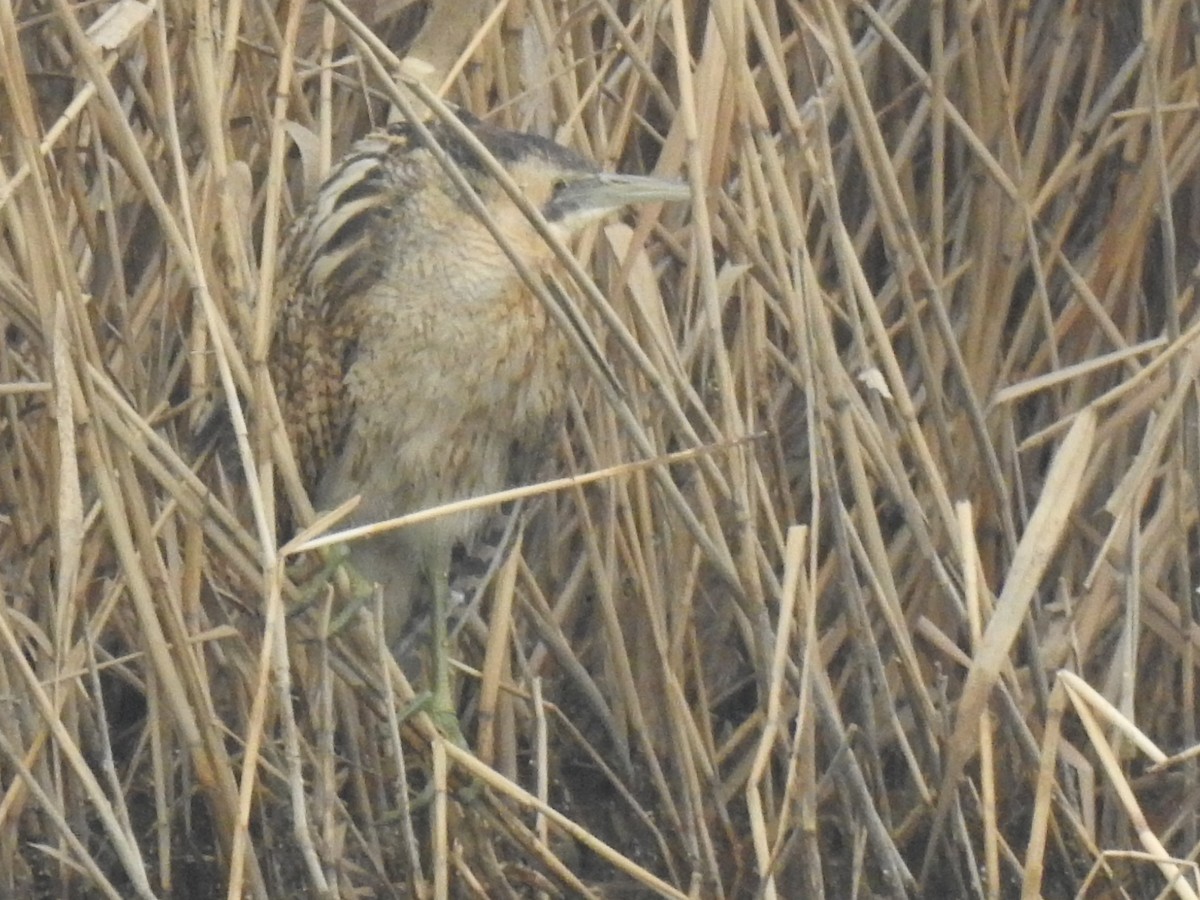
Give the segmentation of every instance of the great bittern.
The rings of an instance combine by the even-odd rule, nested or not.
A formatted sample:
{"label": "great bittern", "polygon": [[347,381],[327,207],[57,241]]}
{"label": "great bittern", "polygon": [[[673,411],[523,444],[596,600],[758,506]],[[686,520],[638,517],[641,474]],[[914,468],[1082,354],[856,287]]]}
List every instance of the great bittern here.
{"label": "great bittern", "polygon": [[[330,508],[357,494],[362,498],[350,524],[363,524],[510,487],[511,472],[530,470],[529,459],[541,457],[565,410],[571,345],[413,127],[403,122],[365,137],[338,163],[289,234],[280,267],[280,311],[270,361],[284,423],[303,477],[317,507]],[[545,138],[496,128],[464,114],[459,116],[562,238],[603,215],[631,203],[686,199],[686,186],[654,178],[604,174],[593,163]],[[393,643],[410,615],[414,593],[427,582],[433,599],[434,710],[452,714],[445,644],[449,568],[454,547],[482,524],[480,512],[446,516],[353,544],[349,561],[360,574],[383,586],[387,637]],[[442,122],[427,126],[438,143],[452,158],[518,255],[536,272],[553,264],[555,255],[472,149]]]}

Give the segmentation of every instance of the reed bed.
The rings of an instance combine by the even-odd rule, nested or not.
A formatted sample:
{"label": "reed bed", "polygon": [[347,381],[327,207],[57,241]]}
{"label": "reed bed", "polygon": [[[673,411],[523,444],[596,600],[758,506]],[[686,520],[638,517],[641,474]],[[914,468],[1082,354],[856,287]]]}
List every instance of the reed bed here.
{"label": "reed bed", "polygon": [[[1200,445],[1197,182],[1200,136],[1197,7],[1186,3],[645,2],[185,3],[0,0],[0,591],[0,895],[51,897],[544,897],[1197,896],[1200,853],[1196,609]],[[429,116],[443,99],[505,126],[547,134],[613,168],[688,180],[692,203],[633,211],[586,234],[553,295],[575,306],[598,356],[579,355],[582,377],[518,543],[463,614],[454,645],[466,749],[439,736],[373,625],[379,609],[347,607],[344,573],[314,577],[315,543],[342,541],[336,513],[280,530],[287,448],[273,439],[265,368],[279,238],[318,179],[355,138],[405,106]],[[213,409],[228,419],[246,477],[234,478],[196,434]]]}

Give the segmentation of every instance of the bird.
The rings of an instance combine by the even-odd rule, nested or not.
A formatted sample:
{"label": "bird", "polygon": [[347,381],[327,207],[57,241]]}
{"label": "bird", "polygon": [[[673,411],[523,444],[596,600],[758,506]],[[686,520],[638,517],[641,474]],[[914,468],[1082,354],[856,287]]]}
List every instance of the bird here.
{"label": "bird", "polygon": [[[267,363],[287,436],[305,487],[317,509],[330,509],[355,496],[361,498],[347,525],[361,525],[504,489],[538,469],[563,419],[574,370],[570,340],[546,310],[421,135],[408,121],[375,130],[356,142],[330,172],[284,237],[276,283],[278,309]],[[545,137],[497,127],[457,108],[453,114],[481,142],[560,238],[568,238],[604,216],[634,203],[684,200],[690,195],[686,183],[653,177],[605,173],[593,161]],[[347,560],[356,573],[382,589],[386,640],[396,642],[422,596],[432,601],[432,710],[455,724],[445,638],[453,548],[479,532],[484,512],[455,513],[351,543]],[[453,161],[518,256],[533,272],[546,273],[556,265],[554,253],[470,145],[449,124],[435,119],[425,124],[429,134]]]}

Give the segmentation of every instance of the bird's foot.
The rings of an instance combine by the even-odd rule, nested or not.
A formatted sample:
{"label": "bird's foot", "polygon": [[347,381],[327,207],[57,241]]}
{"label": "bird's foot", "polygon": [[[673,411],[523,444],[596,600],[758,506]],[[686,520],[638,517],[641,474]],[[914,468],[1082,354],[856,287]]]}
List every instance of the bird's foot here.
{"label": "bird's foot", "polygon": [[330,621],[327,634],[331,636],[341,633],[361,608],[374,598],[374,585],[363,578],[349,561],[349,549],[343,545],[335,545],[326,549],[316,551],[317,567],[308,559],[289,566],[287,572],[289,578],[299,587],[300,599],[289,608],[288,616],[293,616],[306,612],[323,599],[331,586],[337,589],[339,595],[349,601],[338,605],[336,613]]}
{"label": "bird's foot", "polygon": [[449,698],[439,699],[434,691],[424,691],[416,696],[406,707],[399,712],[399,721],[404,722],[419,713],[425,713],[439,733],[448,740],[463,749],[467,749],[467,744],[461,729],[457,714]]}
{"label": "bird's foot", "polygon": [[445,738],[461,748],[467,749],[467,742],[462,732],[457,713],[451,699],[448,694],[444,697],[438,697],[439,692],[431,692],[428,707],[426,711],[435,727]]}

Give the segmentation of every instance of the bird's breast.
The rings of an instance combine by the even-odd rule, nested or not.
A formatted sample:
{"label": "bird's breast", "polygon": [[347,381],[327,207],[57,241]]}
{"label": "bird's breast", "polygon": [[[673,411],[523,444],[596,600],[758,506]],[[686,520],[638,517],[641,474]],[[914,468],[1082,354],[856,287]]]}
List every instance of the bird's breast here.
{"label": "bird's breast", "polygon": [[[563,337],[537,300],[515,276],[463,267],[457,272],[418,272],[409,279],[391,279],[372,294],[365,309],[356,354],[346,373],[346,388],[355,411],[342,455],[322,486],[320,502],[325,507],[360,493],[363,497],[362,519],[384,518],[442,503],[500,490],[509,485],[513,468],[537,471],[536,460],[513,458],[544,453],[565,403],[567,349]],[[451,528],[461,536],[475,523],[467,516]]]}

